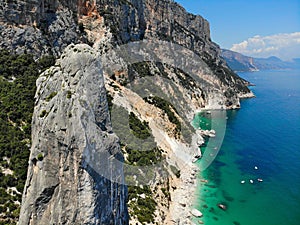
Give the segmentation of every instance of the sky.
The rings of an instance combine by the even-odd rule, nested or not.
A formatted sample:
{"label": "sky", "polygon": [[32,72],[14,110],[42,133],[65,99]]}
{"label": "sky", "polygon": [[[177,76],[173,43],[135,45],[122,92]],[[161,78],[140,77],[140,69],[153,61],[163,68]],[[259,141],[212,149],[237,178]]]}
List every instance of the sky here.
{"label": "sky", "polygon": [[175,0],[189,12],[200,15],[209,21],[211,30],[211,39],[223,48],[234,50],[246,55],[256,57],[263,57],[276,56],[285,60],[290,60],[297,57],[300,58],[300,0],[211,0]]}

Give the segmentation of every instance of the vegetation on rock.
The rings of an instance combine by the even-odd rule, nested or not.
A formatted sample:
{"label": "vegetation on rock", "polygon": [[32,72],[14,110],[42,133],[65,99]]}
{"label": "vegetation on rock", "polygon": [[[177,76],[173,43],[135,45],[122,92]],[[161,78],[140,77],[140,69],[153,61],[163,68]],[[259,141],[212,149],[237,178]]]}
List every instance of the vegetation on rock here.
{"label": "vegetation on rock", "polygon": [[128,189],[128,199],[130,200],[128,205],[130,210],[129,209],[131,216],[132,216],[136,217],[141,223],[145,224],[154,223],[154,211],[155,213],[157,203],[155,201],[152,196],[153,194],[149,186],[141,186],[143,187],[135,186],[129,186]]}
{"label": "vegetation on rock", "polygon": [[108,103],[110,110],[113,108],[111,116],[113,125],[113,130],[119,137],[121,141],[121,147],[125,157],[125,164],[124,169],[126,184],[128,184],[128,209],[130,217],[134,218],[143,224],[153,223],[155,219],[155,212],[157,208],[157,204],[155,200],[154,187],[152,186],[145,185],[148,181],[149,178],[153,177],[156,172],[154,164],[163,164],[164,160],[161,149],[156,144],[150,128],[146,121],[141,121],[136,114],[132,112],[128,113],[124,108],[113,105],[113,97],[107,93]]}
{"label": "vegetation on rock", "polygon": [[34,97],[36,89],[35,83],[39,73],[54,64],[55,60],[54,56],[46,56],[36,61],[32,55],[27,54],[19,55],[15,55],[2,49],[0,52],[0,179],[0,224],[15,224],[19,215],[21,199],[24,186],[26,180],[31,136],[31,123],[34,104]]}
{"label": "vegetation on rock", "polygon": [[134,113],[130,112],[129,117],[129,124],[130,128],[135,136],[141,139],[145,139],[149,137],[150,137],[151,134],[149,132],[150,129],[147,122],[145,121],[141,122],[138,117],[136,117]]}
{"label": "vegetation on rock", "polygon": [[177,112],[173,105],[172,104],[165,100],[157,96],[153,96],[155,97],[150,97],[144,98],[145,101],[156,106],[157,107],[163,110],[167,115],[170,122],[176,125],[175,131],[177,132],[175,133],[180,133],[181,129],[181,124],[175,113],[177,114]]}

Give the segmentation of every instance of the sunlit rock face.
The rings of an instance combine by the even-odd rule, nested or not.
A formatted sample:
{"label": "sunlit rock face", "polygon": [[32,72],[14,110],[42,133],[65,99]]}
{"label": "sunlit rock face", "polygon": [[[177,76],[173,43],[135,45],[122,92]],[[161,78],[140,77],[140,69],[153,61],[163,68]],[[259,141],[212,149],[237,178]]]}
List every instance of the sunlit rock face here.
{"label": "sunlit rock face", "polygon": [[[171,0],[30,0],[22,1],[2,0],[0,4],[0,48],[9,49],[19,54],[32,53],[37,58],[46,54],[54,54],[58,59],[56,65],[43,73],[37,81],[38,88],[32,126],[32,143],[27,180],[24,192],[19,224],[127,224],[129,220],[126,205],[126,188],[122,185],[124,180],[122,164],[111,164],[107,158],[107,154],[118,161],[123,162],[117,137],[111,127],[107,104],[106,91],[112,96],[114,104],[125,107],[126,112],[134,112],[139,119],[148,122],[152,133],[159,147],[164,150],[169,161],[173,165],[177,164],[184,177],[180,182],[172,174],[169,182],[160,182],[161,177],[156,177],[163,189],[171,185],[181,187],[184,193],[177,194],[170,190],[170,199],[165,198],[162,192],[157,194],[159,198],[156,210],[157,224],[165,224],[169,221],[174,221],[178,224],[188,224],[190,198],[186,193],[187,181],[193,169],[185,170],[185,164],[181,166],[171,156],[176,148],[186,144],[176,130],[176,125],[165,114],[163,110],[146,101],[143,96],[125,87],[130,78],[153,77],[153,85],[160,87],[161,98],[168,97],[175,108],[171,110],[180,123],[187,126],[194,113],[201,109],[228,109],[240,107],[240,98],[254,96],[247,87],[248,83],[232,72],[221,57],[219,46],[211,41],[209,23],[204,18],[187,13],[183,7]],[[160,61],[144,62],[136,67],[129,64],[120,70],[116,70],[111,74],[103,72],[101,68],[103,55],[111,54],[110,62],[116,64],[124,62],[113,54],[116,49],[130,42],[149,41],[144,47],[153,50],[160,46],[152,46],[150,41],[163,41],[161,52],[156,53]],[[178,45],[183,49],[182,53],[192,52],[197,57],[193,77],[185,69],[191,61],[182,67],[168,63],[168,47],[170,43]],[[172,216],[167,214],[174,208],[181,209],[176,196],[186,195],[185,200],[186,210],[175,210]],[[110,174],[114,174],[115,178],[112,183]],[[200,138],[193,141],[200,144]],[[152,192],[159,186],[152,186]]]}
{"label": "sunlit rock face", "polygon": [[38,88],[32,126],[32,144],[29,162],[28,175],[22,202],[22,207],[18,225],[33,224],[128,224],[128,217],[126,203],[126,190],[124,185],[124,180],[122,164],[114,164],[110,162],[113,158],[123,163],[123,157],[120,151],[118,139],[112,131],[109,116],[103,79],[100,62],[97,58],[97,53],[87,45],[70,45],[55,65],[43,73],[37,81]]}

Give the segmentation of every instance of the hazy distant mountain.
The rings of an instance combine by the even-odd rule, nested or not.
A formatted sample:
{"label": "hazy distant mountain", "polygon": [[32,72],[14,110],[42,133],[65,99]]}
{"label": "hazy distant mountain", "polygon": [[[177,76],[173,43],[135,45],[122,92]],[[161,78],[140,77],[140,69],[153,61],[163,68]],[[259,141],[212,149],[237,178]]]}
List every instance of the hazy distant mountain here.
{"label": "hazy distant mountain", "polygon": [[[254,71],[261,70],[280,69],[284,69],[293,68],[297,65],[296,60],[293,62],[289,62],[283,61],[280,59],[274,56],[272,56],[268,58],[255,58],[243,55],[239,53],[230,50],[222,49],[221,55],[226,61],[232,70],[237,71]],[[299,58],[298,61],[300,61]]]}
{"label": "hazy distant mountain", "polygon": [[259,69],[254,65],[252,57],[245,56],[239,53],[232,51],[224,49],[222,49],[221,54],[221,55],[226,61],[230,68],[236,71],[255,71]]}

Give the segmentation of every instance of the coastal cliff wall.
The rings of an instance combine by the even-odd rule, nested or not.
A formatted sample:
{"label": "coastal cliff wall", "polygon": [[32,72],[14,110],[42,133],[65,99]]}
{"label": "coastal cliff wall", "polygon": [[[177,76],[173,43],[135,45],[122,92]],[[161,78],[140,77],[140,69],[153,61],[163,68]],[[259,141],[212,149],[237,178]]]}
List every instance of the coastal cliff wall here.
{"label": "coastal cliff wall", "polygon": [[79,43],[83,38],[78,27],[77,18],[77,14],[83,10],[79,10],[80,1],[40,0],[8,1],[6,0],[0,2],[0,47],[2,48],[9,49],[19,54],[25,53],[32,53],[38,57],[45,54],[53,54],[58,57],[68,45],[72,43]]}
{"label": "coastal cliff wall", "polygon": [[[122,166],[118,167],[110,162],[106,155],[117,158],[121,163],[123,159],[117,137],[112,131],[106,98],[106,93],[100,63],[97,59],[97,53],[87,45],[77,45],[68,47],[55,65],[43,73],[37,81],[38,87],[32,125],[32,143],[29,161],[28,176],[25,187],[19,221],[19,225],[37,224],[128,224],[128,217],[126,203],[126,193]],[[102,160],[96,163],[91,162],[93,157],[98,157]],[[115,180],[110,180],[111,177],[119,177]],[[110,177],[102,176],[110,173]]]}
{"label": "coastal cliff wall", "polygon": [[[254,96],[247,86],[248,82],[242,79],[229,69],[226,63],[220,56],[220,47],[211,41],[209,23],[204,18],[186,12],[184,8],[172,0],[79,0],[43,0],[11,1],[5,0],[0,3],[0,48],[10,50],[18,54],[31,53],[37,58],[43,55],[51,54],[59,58],[55,65],[42,74],[37,81],[38,88],[32,126],[32,142],[27,179],[24,192],[19,224],[127,224],[129,220],[126,203],[129,207],[130,220],[136,224],[146,223],[151,224],[189,224],[196,169],[191,163],[193,156],[202,140],[201,136],[192,134],[192,144],[185,140],[182,130],[191,127],[189,123],[194,113],[202,109],[234,109],[240,107],[240,98]],[[153,164],[163,158],[168,162],[163,166],[170,176],[167,178],[157,175],[156,180],[147,187],[132,179],[138,186],[129,187],[129,196],[126,200],[126,188],[122,185],[126,179],[120,166],[116,168],[109,164],[97,165],[105,170],[101,173],[85,160],[91,159],[89,152],[102,154],[109,152],[112,157],[133,166]],[[118,49],[126,48],[131,42],[144,44],[144,48],[152,50],[159,60],[149,61],[127,62],[125,58],[119,58],[116,53]],[[122,139],[124,134],[140,132],[141,126],[144,133],[155,139],[155,146],[148,155],[137,152],[126,137]],[[130,131],[117,133],[121,144],[114,133],[118,129],[110,125],[110,116],[108,112],[108,105],[124,108],[125,116],[131,115]],[[168,63],[169,56],[171,46],[180,46],[182,53],[192,54],[196,62],[193,76],[186,70],[187,64],[181,67],[177,64]],[[115,183],[104,177],[112,171],[118,172],[119,180]],[[159,92],[139,92],[131,88],[132,85],[145,91],[152,87],[159,87]],[[140,78],[151,79],[152,83],[147,86],[140,86]],[[144,205],[151,205],[151,210],[143,214]],[[102,76],[101,66],[111,69],[110,73],[104,69]],[[140,54],[146,59],[147,51]],[[139,124],[138,132],[133,130]],[[155,46],[151,45],[151,41],[159,45]],[[157,53],[153,51],[162,47]],[[120,64],[122,68],[114,68]]]}
{"label": "coastal cliff wall", "polygon": [[113,41],[119,44],[146,39],[151,39],[162,40],[178,44],[198,54],[202,59],[218,77],[225,87],[233,87],[226,92],[229,97],[232,93],[249,94],[249,89],[245,86],[249,83],[239,77],[228,68],[225,61],[221,56],[221,50],[218,45],[211,41],[209,23],[201,16],[188,13],[182,6],[173,1],[157,1],[153,0],[141,1],[136,0],[128,1],[122,1],[100,0],[98,6],[98,11],[105,21],[105,23],[109,28],[114,37]]}
{"label": "coastal cliff wall", "polygon": [[[82,0],[78,1],[72,0],[67,1],[53,0],[30,0],[13,2],[9,1],[2,1],[0,4],[0,47],[13,50],[18,53],[32,53],[38,56],[45,54],[53,54],[57,56],[61,54],[65,47],[72,43],[87,43],[92,44],[102,42],[102,50],[109,49],[111,45],[115,46],[145,39],[151,39],[162,40],[175,43],[189,49],[199,55],[216,75],[224,87],[231,87],[226,92],[226,96],[231,96],[238,92],[240,96],[250,94],[246,81],[240,78],[228,68],[225,61],[220,57],[221,51],[218,45],[211,41],[209,25],[208,21],[198,15],[197,16],[189,13],[182,7],[174,1],[166,0],[162,1],[148,0],[120,0],[116,1],[110,0],[100,0],[90,1]],[[230,104],[238,105],[237,100],[232,100]]]}

